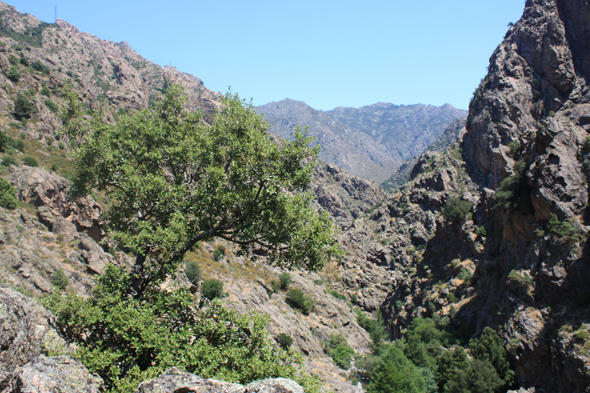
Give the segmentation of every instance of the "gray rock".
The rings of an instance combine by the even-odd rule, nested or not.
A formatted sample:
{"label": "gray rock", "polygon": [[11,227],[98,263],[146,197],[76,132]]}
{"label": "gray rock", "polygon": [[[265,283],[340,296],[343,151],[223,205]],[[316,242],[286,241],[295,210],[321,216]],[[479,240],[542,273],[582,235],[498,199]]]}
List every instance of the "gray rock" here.
{"label": "gray rock", "polygon": [[52,392],[69,393],[97,393],[103,391],[103,382],[100,377],[90,374],[86,367],[78,361],[68,356],[47,357],[40,355],[29,362],[16,373],[15,378],[12,383],[12,392],[17,393],[48,393]]}

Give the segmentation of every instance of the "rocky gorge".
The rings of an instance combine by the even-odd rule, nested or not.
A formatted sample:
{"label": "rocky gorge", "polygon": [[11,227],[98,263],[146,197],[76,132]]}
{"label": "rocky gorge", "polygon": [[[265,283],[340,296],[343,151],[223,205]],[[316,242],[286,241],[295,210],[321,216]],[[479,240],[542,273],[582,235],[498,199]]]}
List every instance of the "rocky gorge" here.
{"label": "rocky gorge", "polygon": [[[515,373],[514,389],[538,392],[590,392],[590,326],[588,278],[588,178],[590,169],[588,59],[586,42],[590,20],[590,8],[583,2],[571,0],[527,0],[522,19],[509,28],[503,41],[492,55],[488,72],[475,92],[465,124],[460,121],[443,133],[444,147],[434,145],[410,164],[393,194],[387,194],[372,182],[348,174],[334,164],[318,164],[312,185],[317,208],[327,210],[341,229],[337,239],[346,253],[339,263],[328,264],[321,273],[291,272],[292,285],[302,289],[318,302],[307,316],[289,306],[285,293],[272,288],[282,271],[234,254],[231,244],[223,243],[228,252],[216,259],[213,252],[222,243],[206,243],[186,256],[200,264],[205,278],[220,278],[226,285],[226,304],[243,313],[255,309],[270,315],[268,330],[272,337],[288,332],[293,339],[293,348],[306,355],[307,370],[324,380],[326,389],[357,391],[346,375],[321,348],[331,334],[341,333],[358,354],[370,352],[371,336],[359,323],[357,313],[383,315],[390,338],[401,339],[415,318],[438,315],[468,338],[477,336],[488,326],[499,333]],[[200,108],[209,117],[218,106],[219,93],[208,91],[197,78],[149,63],[124,44],[114,44],[80,32],[62,20],[41,30],[39,42],[25,39],[41,22],[2,4],[3,45],[0,49],[0,122],[8,134],[23,141],[24,148],[7,155],[16,159],[1,172],[17,189],[19,204],[16,210],[0,209],[0,268],[4,284],[0,287],[2,330],[0,390],[20,392],[50,390],[49,377],[59,371],[85,383],[79,390],[100,391],[101,383],[70,355],[71,349],[53,328],[55,318],[29,298],[8,287],[13,287],[30,296],[41,296],[53,291],[52,278],[60,269],[69,280],[64,291],[89,296],[94,278],[108,263],[130,265],[125,253],[112,255],[99,244],[103,236],[100,217],[104,196],[95,194],[80,200],[69,199],[67,154],[71,147],[56,138],[59,120],[46,101],[61,102],[57,89],[69,75],[89,105],[105,107],[114,123],[121,113],[146,106],[167,79],[182,80],[188,92],[190,109]],[[256,385],[236,386],[200,378],[171,368],[154,381],[146,381],[137,391],[169,391],[171,385],[182,383],[184,391],[302,391],[288,382],[266,381]],[[12,109],[17,94],[27,94],[36,109],[31,119],[17,122]],[[449,212],[450,200],[464,202],[470,208],[457,220]],[[49,75],[18,62],[21,54],[31,63],[38,61],[50,69]],[[192,287],[182,270],[165,285]],[[24,157],[35,153],[41,167],[23,165]],[[16,82],[7,77],[14,65],[22,76]]]}

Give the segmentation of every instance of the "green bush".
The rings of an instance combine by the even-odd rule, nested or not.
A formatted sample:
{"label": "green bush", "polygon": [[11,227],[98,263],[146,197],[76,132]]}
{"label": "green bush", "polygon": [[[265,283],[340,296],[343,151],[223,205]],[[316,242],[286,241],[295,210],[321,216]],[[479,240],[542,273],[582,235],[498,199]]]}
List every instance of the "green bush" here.
{"label": "green bush", "polygon": [[478,227],[475,232],[478,237],[481,238],[485,237],[487,236],[487,232],[484,226],[483,225],[479,227]]}
{"label": "green bush", "polygon": [[61,268],[54,272],[54,273],[51,278],[51,284],[57,288],[61,290],[64,290],[69,284],[69,280],[62,269]]}
{"label": "green bush", "polygon": [[280,333],[275,339],[277,342],[283,349],[288,350],[291,346],[293,342],[293,340],[291,337],[284,333]]}
{"label": "green bush", "polygon": [[19,58],[20,65],[21,64],[25,66],[29,66],[29,63],[28,58],[27,60],[21,52],[20,60]]}
{"label": "green bush", "polygon": [[17,166],[17,163],[15,159],[11,156],[5,156],[2,161],[2,165],[8,167],[11,165]]}
{"label": "green bush", "polygon": [[560,221],[556,214],[551,214],[551,217],[547,225],[548,231],[558,238],[564,238],[569,239],[575,242],[579,242],[584,239],[582,234],[572,225],[567,221]]}
{"label": "green bush", "polygon": [[73,75],[73,71],[69,70],[67,72],[66,70],[66,75],[69,77],[73,77],[74,73]]}
{"label": "green bush", "polygon": [[280,282],[278,280],[272,279],[270,283],[272,290],[273,293],[278,293],[280,289]]}
{"label": "green bush", "polygon": [[511,157],[515,157],[520,147],[520,144],[517,140],[509,142],[507,146],[509,147],[509,153],[508,153]]}
{"label": "green bush", "polygon": [[507,358],[507,354],[503,344],[502,340],[494,330],[489,327],[485,327],[479,338],[470,340],[469,345],[471,354],[474,359],[487,362],[493,367],[501,381],[501,385],[507,388],[511,385],[514,377],[514,372],[510,368],[510,364]]}
{"label": "green bush", "polygon": [[49,89],[46,85],[43,85],[43,86],[40,92],[41,95],[44,95],[48,97],[52,94],[51,93]]}
{"label": "green bush", "polygon": [[279,277],[280,285],[280,289],[285,290],[287,290],[289,287],[291,283],[291,277],[289,273],[287,272],[283,272]]}
{"label": "green bush", "polygon": [[212,300],[216,298],[219,298],[223,296],[223,283],[216,279],[207,279],[209,280],[204,280],[201,286],[200,291],[203,297]]}
{"label": "green bush", "polygon": [[452,197],[447,200],[442,211],[443,215],[448,222],[455,224],[462,224],[465,220],[473,205],[469,202],[462,200],[457,197]]}
{"label": "green bush", "polygon": [[334,297],[337,299],[342,300],[346,300],[346,296],[342,294],[337,291],[333,290],[330,290],[329,293]]}
{"label": "green bush", "polygon": [[14,187],[10,182],[3,178],[0,178],[0,206],[11,210],[16,208],[17,204],[16,191]]}
{"label": "green bush", "polygon": [[13,65],[10,69],[7,75],[7,78],[15,83],[19,81],[21,77],[21,75],[16,65]]}
{"label": "green bush", "polygon": [[30,66],[34,69],[47,75],[51,74],[50,73],[50,68],[44,65],[39,61],[36,61]]}
{"label": "green bush", "polygon": [[132,276],[123,268],[109,264],[98,278],[91,298],[83,299],[78,296],[62,296],[56,291],[44,300],[46,306],[56,315],[58,326],[68,341],[75,343],[77,349],[76,356],[91,372],[99,375],[105,382],[105,391],[133,393],[141,381],[155,377],[174,366],[205,378],[215,378],[243,384],[260,379],[281,377],[294,379],[304,387],[306,392],[318,392],[319,386],[315,380],[306,376],[301,357],[291,354],[276,346],[265,329],[269,319],[267,315],[242,316],[214,301],[205,310],[192,307],[194,302],[189,291],[182,289],[167,292],[154,285],[141,300],[132,295]]}
{"label": "green bush", "polygon": [[38,166],[38,162],[36,158],[34,157],[29,156],[25,156],[23,159],[23,164],[32,167],[36,167]]}
{"label": "green bush", "polygon": [[302,311],[304,315],[309,315],[315,304],[315,300],[311,296],[304,294],[300,289],[294,288],[288,291],[286,300],[289,305]]}
{"label": "green bush", "polygon": [[396,392],[411,393],[425,393],[426,383],[419,368],[414,365],[404,354],[402,350],[395,345],[391,345],[375,366],[371,374],[371,382],[367,389],[368,393]]}
{"label": "green bush", "polygon": [[532,202],[530,196],[531,188],[526,177],[526,163],[523,161],[518,161],[514,167],[514,174],[511,176],[504,179],[497,190],[495,195],[496,207],[503,210],[506,210],[518,207],[523,210],[528,211],[532,210]]}
{"label": "green bush", "polygon": [[334,334],[336,333],[331,333],[329,337],[328,341],[323,343],[323,349],[326,354],[331,357],[338,366],[347,371],[350,367],[350,362],[355,355],[355,351],[349,346],[347,341],[342,333]]}
{"label": "green bush", "polygon": [[20,120],[25,119],[30,119],[35,112],[35,107],[33,103],[29,101],[26,97],[19,93],[14,103],[14,109],[13,113],[16,118]]}
{"label": "green bush", "polygon": [[61,150],[64,150],[65,149],[65,145],[61,140],[58,144],[58,148]]}
{"label": "green bush", "polygon": [[201,280],[202,278],[202,273],[200,267],[197,262],[190,260],[185,263],[185,273],[188,279],[193,285],[197,286]]}
{"label": "green bush", "polygon": [[225,256],[226,250],[225,246],[221,245],[218,245],[215,249],[213,253],[214,259],[217,261],[221,260],[221,259]]}
{"label": "green bush", "polygon": [[447,301],[450,303],[455,303],[457,300],[456,296],[453,292],[449,292],[446,297]]}
{"label": "green bush", "polygon": [[58,104],[48,98],[49,99],[46,99],[44,103],[47,108],[52,112],[55,113],[57,113],[59,108]]}

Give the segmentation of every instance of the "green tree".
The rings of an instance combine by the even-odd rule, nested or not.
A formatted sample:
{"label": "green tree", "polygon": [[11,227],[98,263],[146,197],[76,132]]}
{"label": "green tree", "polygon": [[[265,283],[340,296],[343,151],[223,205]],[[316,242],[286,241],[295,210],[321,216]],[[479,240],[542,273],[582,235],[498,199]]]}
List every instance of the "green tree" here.
{"label": "green tree", "polygon": [[442,210],[442,213],[446,220],[454,224],[462,224],[465,220],[472,207],[472,204],[457,197],[452,197],[447,200]]}
{"label": "green tree", "polygon": [[479,338],[470,340],[469,345],[473,358],[482,361],[490,363],[497,373],[502,386],[507,387],[513,382],[514,372],[510,370],[510,366],[505,348],[501,339],[495,331],[489,327],[486,327]]}
{"label": "green tree", "polygon": [[21,75],[19,71],[18,72],[18,67],[15,65],[13,65],[10,69],[7,75],[7,78],[15,83],[18,82],[21,77]]}
{"label": "green tree", "polygon": [[168,368],[175,366],[205,378],[215,378],[233,382],[246,383],[257,379],[282,377],[295,379],[305,387],[306,391],[317,392],[318,383],[304,375],[301,355],[287,352],[275,345],[265,329],[269,317],[256,314],[250,316],[241,316],[214,301],[206,309],[196,309],[189,291],[183,289],[168,291],[152,286],[139,300],[133,296],[132,275],[122,267],[109,264],[98,278],[92,297],[85,300],[78,296],[63,297],[56,291],[44,301],[56,315],[63,335],[77,346],[76,355],[93,373],[97,373],[105,382],[108,392],[134,392],[141,381],[156,377]]}
{"label": "green tree", "polygon": [[0,206],[6,208],[10,210],[15,209],[17,205],[16,191],[13,185],[7,180],[3,178],[0,178]]}
{"label": "green tree", "polygon": [[426,383],[419,368],[414,365],[410,360],[406,358],[402,350],[395,345],[390,345],[387,351],[375,366],[371,374],[371,382],[367,390],[370,393],[422,393],[426,391]]}
{"label": "green tree", "polygon": [[287,303],[293,307],[300,309],[304,315],[309,315],[313,308],[315,304],[315,300],[311,296],[304,294],[301,290],[297,288],[293,288],[288,291],[286,298]]}
{"label": "green tree", "polygon": [[323,344],[323,349],[326,354],[330,356],[339,367],[345,370],[350,369],[350,362],[355,355],[354,349],[350,347],[346,339],[342,333],[337,334],[331,333],[327,342]]}
{"label": "green tree", "polygon": [[112,243],[136,255],[133,285],[138,297],[152,283],[160,282],[178,267],[184,254],[198,242],[220,238],[236,243],[243,255],[252,246],[256,245],[266,250],[269,263],[288,268],[296,263],[312,271],[321,267],[326,259],[337,254],[339,250],[333,239],[335,229],[327,213],[319,214],[311,207],[311,194],[304,191],[311,181],[312,168],[319,149],[308,148],[311,138],[296,130],[293,141],[285,141],[280,145],[270,139],[268,125],[250,104],[229,93],[222,100],[222,106],[210,126],[203,123],[201,115],[183,111],[184,97],[180,86],[169,85],[165,96],[152,107],[121,118],[116,126],[103,122],[98,111],[89,119],[82,117],[83,108],[74,91],[66,90],[68,104],[63,116],[69,138],[77,138],[80,146],[72,155],[75,170],[72,191],[73,195],[85,195],[93,187],[106,193],[112,202],[103,218],[110,224],[109,235]]}
{"label": "green tree", "polygon": [[220,280],[214,279],[207,279],[209,280],[204,280],[202,284],[200,289],[202,296],[210,300],[217,298],[223,297],[223,284]]}

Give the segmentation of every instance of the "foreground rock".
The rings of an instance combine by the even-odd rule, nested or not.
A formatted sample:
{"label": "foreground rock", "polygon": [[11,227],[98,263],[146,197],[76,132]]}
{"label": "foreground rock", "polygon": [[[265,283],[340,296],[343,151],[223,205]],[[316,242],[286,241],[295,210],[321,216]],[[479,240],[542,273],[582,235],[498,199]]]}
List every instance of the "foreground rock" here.
{"label": "foreground rock", "polygon": [[180,392],[187,393],[191,392],[206,393],[304,393],[303,388],[293,381],[285,378],[266,379],[253,382],[245,386],[235,383],[230,383],[212,379],[204,379],[192,374],[173,367],[168,370],[156,378],[141,383],[136,392],[139,393],[157,393]]}

